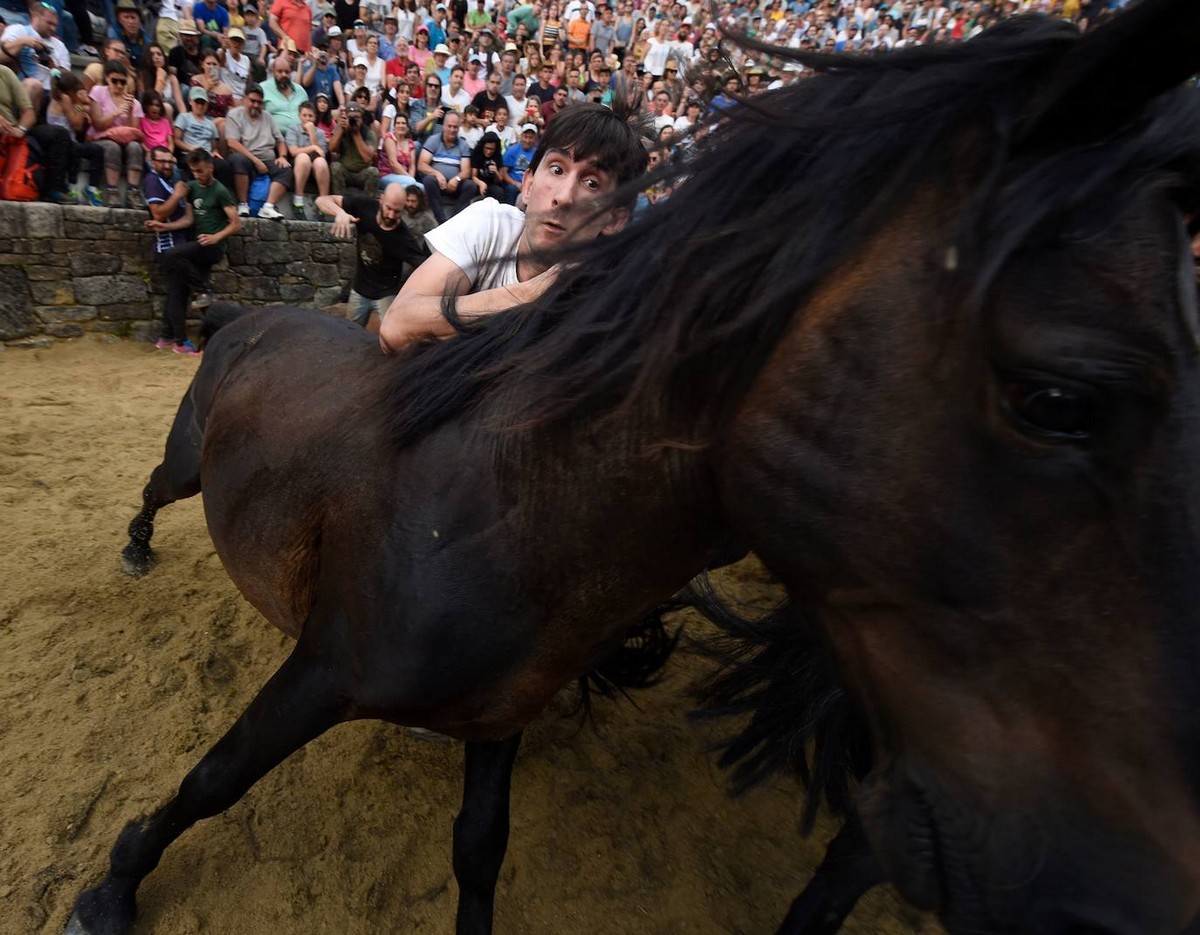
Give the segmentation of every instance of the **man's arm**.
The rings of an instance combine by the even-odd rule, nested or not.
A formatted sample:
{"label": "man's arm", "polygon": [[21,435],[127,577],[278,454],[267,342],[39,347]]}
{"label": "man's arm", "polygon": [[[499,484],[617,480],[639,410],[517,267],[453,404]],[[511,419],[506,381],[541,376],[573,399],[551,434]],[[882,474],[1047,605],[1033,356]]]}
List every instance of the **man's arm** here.
{"label": "man's arm", "polygon": [[360,219],[345,211],[343,196],[339,195],[318,196],[314,204],[320,212],[334,218],[330,232],[337,238],[349,238],[355,234],[353,226]]}
{"label": "man's arm", "polygon": [[[185,199],[188,194],[188,187],[185,182],[179,181],[174,185],[172,193],[164,202],[147,202],[147,206],[154,220],[166,222],[174,212],[181,200]],[[190,219],[191,205],[187,205],[187,210]],[[187,226],[191,227],[191,220],[189,219]],[[178,229],[173,227],[168,229]]]}
{"label": "man's arm", "polygon": [[[144,224],[147,229],[156,232],[165,232],[190,229],[194,223],[194,213],[190,204],[184,204],[184,213],[175,221],[167,221],[159,219],[147,220]],[[147,205],[152,212],[160,205]]]}
{"label": "man's arm", "polygon": [[202,234],[197,237],[197,242],[205,246],[217,244],[228,237],[241,231],[241,221],[237,213],[237,205],[226,205],[223,210],[227,218],[227,224],[222,230],[214,234]]}
{"label": "man's arm", "polygon": [[365,161],[372,164],[377,155],[377,150],[367,138],[365,129],[360,127],[358,131],[353,134],[353,138],[355,146],[361,158]]}
{"label": "man's arm", "polygon": [[457,293],[456,310],[463,319],[477,318],[533,301],[547,289],[557,276],[558,268],[554,267],[526,282],[464,295],[473,285],[461,268],[441,253],[436,252],[413,271],[393,302],[380,327],[380,344],[384,353],[393,353],[413,341],[427,336],[442,337],[454,334],[454,327],[441,315],[444,296]]}

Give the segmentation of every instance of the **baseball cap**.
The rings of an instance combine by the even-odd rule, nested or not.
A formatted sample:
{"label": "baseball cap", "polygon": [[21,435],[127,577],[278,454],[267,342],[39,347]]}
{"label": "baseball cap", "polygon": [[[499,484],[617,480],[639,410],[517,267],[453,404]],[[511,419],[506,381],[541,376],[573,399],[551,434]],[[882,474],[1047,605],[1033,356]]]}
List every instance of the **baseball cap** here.
{"label": "baseball cap", "polygon": [[203,88],[197,86],[193,86],[189,93],[189,101],[208,101],[208,97]]}
{"label": "baseball cap", "polygon": [[358,66],[369,67],[368,59],[363,55],[358,55],[353,60],[353,67],[360,67]]}
{"label": "baseball cap", "polygon": [[450,49],[443,43],[439,43],[433,50],[433,55],[443,55],[450,56]]}
{"label": "baseball cap", "polygon": [[329,28],[326,32],[326,37],[339,37],[342,35],[342,31],[339,26],[335,25]]}
{"label": "baseball cap", "polygon": [[240,39],[245,40],[245,33],[240,27],[231,27],[227,33],[227,37],[231,39],[237,38]]}
{"label": "baseball cap", "polygon": [[348,113],[361,113],[362,109],[361,105],[352,99],[346,103],[344,109]]}
{"label": "baseball cap", "polygon": [[522,134],[526,132],[530,132],[537,133],[538,129],[536,125],[532,123],[527,123],[521,126],[520,131]]}
{"label": "baseball cap", "polygon": [[507,42],[504,48],[504,52],[512,52],[516,53],[520,51],[518,46],[513,42]]}
{"label": "baseball cap", "polygon": [[353,24],[354,28],[361,27],[365,27],[366,23],[361,19],[356,19]]}

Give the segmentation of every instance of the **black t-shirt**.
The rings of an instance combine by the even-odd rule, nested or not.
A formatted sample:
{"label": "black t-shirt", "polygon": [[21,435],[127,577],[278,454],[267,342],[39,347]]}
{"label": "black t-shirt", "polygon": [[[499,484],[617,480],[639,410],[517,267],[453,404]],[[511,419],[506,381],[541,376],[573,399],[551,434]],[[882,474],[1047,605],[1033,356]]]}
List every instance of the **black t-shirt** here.
{"label": "black t-shirt", "polygon": [[497,155],[490,157],[485,157],[482,152],[483,146],[479,143],[471,153],[471,165],[476,171],[479,179],[488,185],[500,185],[499,169],[502,164],[502,159],[497,149]]}
{"label": "black t-shirt", "polygon": [[[358,219],[356,244],[357,258],[353,289],[367,298],[374,299],[397,293],[410,272],[429,255],[428,248],[402,222],[393,230],[382,230],[377,223],[379,204],[377,199],[358,195],[344,195],[343,209]],[[405,269],[406,262],[411,268]]]}
{"label": "black t-shirt", "polygon": [[177,45],[169,51],[167,58],[168,65],[174,69],[180,83],[185,89],[189,86],[193,77],[202,74],[203,70],[201,55],[199,48],[195,56],[189,56],[182,45]]}
{"label": "black t-shirt", "polygon": [[358,0],[334,0],[334,10],[337,24],[344,34],[348,35],[353,32],[354,22],[360,18],[360,5]]}
{"label": "black t-shirt", "polygon": [[493,120],[496,107],[503,103],[507,103],[503,96],[499,95],[494,99],[489,98],[486,88],[479,92],[472,98],[471,105],[476,107],[479,111],[481,122],[485,124],[492,122],[492,120],[481,120],[486,112],[490,112]]}

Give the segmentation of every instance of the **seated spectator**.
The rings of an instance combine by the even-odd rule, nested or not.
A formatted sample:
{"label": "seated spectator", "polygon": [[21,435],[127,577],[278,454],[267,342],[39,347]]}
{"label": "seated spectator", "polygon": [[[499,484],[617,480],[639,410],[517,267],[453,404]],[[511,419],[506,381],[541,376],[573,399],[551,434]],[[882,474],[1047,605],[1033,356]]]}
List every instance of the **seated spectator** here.
{"label": "seated spectator", "polygon": [[424,235],[437,226],[438,222],[429,209],[426,200],[424,187],[418,184],[405,187],[405,205],[402,220],[418,239],[423,239]]}
{"label": "seated spectator", "polygon": [[541,115],[544,122],[548,124],[555,116],[565,110],[568,106],[568,91],[567,86],[563,85],[556,88],[551,100],[541,106]]}
{"label": "seated spectator", "polygon": [[[401,79],[385,92],[385,101],[381,118],[381,134],[392,128],[396,117],[400,115],[407,119],[409,115],[410,100],[408,84]],[[397,80],[393,78],[389,78],[389,82]]]}
{"label": "seated spectator", "polygon": [[[268,24],[272,32],[283,40],[291,39],[298,54],[305,54],[310,50],[312,38],[312,23],[313,12],[306,0],[273,0],[269,7]],[[282,44],[286,49],[286,40]]]}
{"label": "seated spectator", "polygon": [[158,43],[151,43],[146,48],[142,66],[137,72],[137,91],[139,98],[151,91],[156,91],[161,97],[165,105],[164,115],[169,119],[184,111],[186,107],[178,80],[170,72],[167,62],[167,54]]}
{"label": "seated spectator", "polygon": [[223,122],[227,115],[238,103],[234,96],[232,88],[221,79],[221,71],[219,59],[215,52],[205,52],[202,58],[203,71],[193,79],[192,87],[199,87],[205,91],[209,104],[208,115],[218,122],[218,128],[223,131]]}
{"label": "seated spectator", "polygon": [[484,59],[476,53],[472,52],[467,59],[462,84],[463,88],[473,99],[486,88],[486,74],[481,72],[481,67]]}
{"label": "seated spectator", "polygon": [[[143,116],[138,124],[142,134],[142,143],[145,151],[151,152],[156,148],[171,150],[173,141],[172,124],[166,113],[162,96],[156,91],[150,90],[143,95],[141,101]],[[172,165],[175,159],[172,154]]]}
{"label": "seated spectator", "polygon": [[443,88],[441,102],[444,107],[461,114],[470,103],[472,97],[462,86],[464,71],[461,66],[454,66],[450,71],[449,84]]}
{"label": "seated spectator", "polygon": [[277,203],[293,185],[293,174],[287,155],[287,146],[272,117],[263,110],[263,91],[257,84],[248,83],[242,106],[230,110],[225,123],[225,137],[229,155],[222,167],[224,177],[232,181],[239,217],[250,216],[248,196],[251,177],[266,175],[270,178],[268,197],[256,216],[270,220],[281,220],[283,216],[276,207]]}
{"label": "seated spectator", "polygon": [[270,44],[265,30],[262,25],[259,10],[253,3],[247,3],[243,8],[245,43],[243,51],[251,61],[250,81],[260,82],[266,78],[266,57]]}
{"label": "seated spectator", "polygon": [[368,96],[368,109],[374,111],[378,104],[378,95],[373,92],[367,82],[367,61],[365,56],[358,56],[354,60],[350,75],[344,90],[347,98],[353,98],[357,91],[365,91]]}
{"label": "seated spectator", "polygon": [[366,122],[362,106],[357,101],[351,100],[339,115],[333,136],[329,142],[330,151],[338,157],[332,171],[332,188],[335,195],[344,195],[347,185],[359,186],[368,197],[373,197],[378,193],[380,173],[376,164],[379,138]]}
{"label": "seated spectator", "polygon": [[517,142],[517,130],[508,123],[508,107],[506,103],[500,103],[495,110],[495,122],[485,127],[485,132],[491,132],[496,134],[500,140],[502,153]]}
{"label": "seated spectator", "polygon": [[417,153],[415,143],[409,135],[409,125],[407,117],[401,114],[396,116],[392,129],[383,134],[377,163],[381,176],[380,183],[385,189],[388,184],[399,183],[407,187],[417,183],[415,178]]}
{"label": "seated spectator", "polygon": [[[418,158],[418,175],[425,188],[431,210],[440,223],[469,204],[478,192],[477,186],[471,184],[470,151],[459,138],[461,117],[452,111],[445,114],[440,133],[434,134],[425,141]],[[454,209],[448,213],[444,203],[453,199]]]}
{"label": "seated spectator", "polygon": [[189,99],[190,112],[180,114],[174,121],[174,149],[182,171],[186,175],[190,172],[186,164],[187,155],[194,150],[202,149],[213,154],[214,160],[219,158],[218,151],[221,141],[216,122],[207,114],[208,106],[207,96],[202,88],[197,87],[193,89]]}
{"label": "seated spectator", "polygon": [[500,140],[495,132],[486,132],[471,152],[471,179],[478,187],[481,196],[493,198],[501,202],[507,202],[507,196],[502,159]]}
{"label": "seated spectator", "polygon": [[379,36],[372,35],[367,38],[364,58],[366,63],[365,85],[371,90],[373,98],[377,105],[384,87],[386,63],[380,56],[380,45]]}
{"label": "seated spectator", "polygon": [[230,87],[236,100],[240,100],[244,93],[246,83],[250,78],[252,63],[250,56],[245,53],[246,35],[242,28],[232,26],[227,33],[227,46],[217,51],[221,64],[220,76],[222,81]]}
{"label": "seated spectator", "polygon": [[70,55],[65,45],[55,34],[58,24],[58,16],[54,9],[42,2],[31,7],[29,25],[13,24],[6,26],[0,36],[0,47],[15,63],[13,70],[21,80],[35,111],[39,109],[43,98],[51,87],[51,65],[60,71],[69,71],[71,67]]}
{"label": "seated spectator", "polygon": [[143,26],[142,12],[135,0],[117,0],[114,10],[117,22],[109,27],[109,37],[120,40],[127,52],[132,69],[140,69],[145,48],[150,42],[150,38]]}
{"label": "seated spectator", "polygon": [[503,156],[505,171],[506,200],[511,204],[516,204],[526,172],[536,152],[538,133],[537,127],[532,122],[522,125],[517,143],[507,148]]}
{"label": "seated spectator", "polygon": [[316,111],[313,104],[305,100],[298,106],[298,122],[284,134],[293,167],[294,180],[293,199],[293,211],[297,218],[304,219],[304,194],[310,178],[316,181],[318,196],[328,195],[330,191],[331,173],[328,157],[330,144],[324,132],[316,123]]}
{"label": "seated spectator", "polygon": [[168,51],[167,58],[168,69],[178,82],[181,88],[186,89],[191,87],[195,78],[204,73],[203,56],[200,44],[199,31],[192,19],[182,19],[179,24],[179,44]]}
{"label": "seated spectator", "polygon": [[289,65],[285,57],[279,57],[272,63],[271,70],[272,79],[262,88],[264,97],[264,111],[272,117],[277,128],[284,134],[299,123],[298,108],[301,101],[307,101],[307,96],[302,87],[292,80]]}
{"label": "seated spectator", "polygon": [[[31,133],[45,152],[50,152],[49,175],[46,188],[51,192],[62,191],[64,204],[74,200],[68,194],[68,185],[71,179],[77,177],[81,161],[87,159],[89,168],[89,184],[84,190],[84,198],[88,204],[99,207],[104,205],[104,192],[101,181],[104,177],[104,152],[95,142],[82,142],[88,126],[91,101],[79,77],[69,70],[52,79],[51,91],[44,99],[38,122]],[[57,135],[66,139],[67,161],[65,175],[59,183],[54,179],[54,146],[52,129],[58,131]]]}
{"label": "seated spectator", "polygon": [[141,142],[142,136],[139,124],[143,114],[141,106],[133,95],[132,80],[126,67],[119,62],[110,61],[104,64],[105,83],[94,86],[89,95],[91,99],[90,126],[87,132],[88,139],[96,142],[104,150],[106,195],[105,201],[108,207],[124,207],[118,191],[121,169],[126,170],[127,196],[130,206],[139,209],[144,207],[140,190],[144,152]]}
{"label": "seated spectator", "polygon": [[478,109],[481,123],[485,125],[494,122],[496,107],[507,103],[506,98],[500,93],[501,77],[498,71],[488,75],[483,89],[472,98],[471,105]]}
{"label": "seated spectator", "polygon": [[323,130],[327,138],[331,137],[336,123],[334,108],[328,95],[320,93],[314,97],[315,119],[315,124]]}
{"label": "seated spectator", "polygon": [[300,61],[299,70],[299,82],[314,103],[318,95],[324,94],[327,99],[337,102],[338,108],[344,105],[343,69],[339,61],[330,57],[327,47],[318,47],[311,50],[309,54]]}
{"label": "seated spectator", "polygon": [[423,75],[426,71],[426,65],[432,54],[429,41],[430,35],[428,27],[422,24],[416,27],[413,43],[408,50],[408,58],[420,68]]}
{"label": "seated spectator", "polygon": [[472,151],[484,134],[484,125],[480,122],[478,109],[470,105],[463,111],[459,137],[468,149]]}
{"label": "seated spectator", "polygon": [[[224,36],[230,25],[229,13],[226,7],[217,0],[200,0],[192,5],[192,16],[201,35],[201,45],[204,50],[214,52],[224,44]],[[208,88],[211,102],[211,89]],[[275,0],[276,4],[281,0]]]}

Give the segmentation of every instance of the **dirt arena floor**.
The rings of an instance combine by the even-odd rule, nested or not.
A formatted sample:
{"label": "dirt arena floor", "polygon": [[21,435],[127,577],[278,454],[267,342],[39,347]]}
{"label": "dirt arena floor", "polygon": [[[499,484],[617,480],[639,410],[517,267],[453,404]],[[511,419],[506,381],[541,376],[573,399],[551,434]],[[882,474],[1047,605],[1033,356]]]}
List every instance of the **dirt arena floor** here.
{"label": "dirt arena floor", "polygon": [[[142,344],[88,337],[46,349],[0,349],[0,934],[62,932],[74,895],[103,872],[114,837],[126,821],[163,802],[287,654],[289,640],[266,623],[232,588],[208,540],[198,497],[160,513],[155,542],[160,562],[146,578],[132,581],[119,571],[118,555],[148,472],[157,463],[175,407],[198,363]],[[638,696],[639,706],[600,704],[596,730],[561,716],[573,699],[565,694],[528,732],[514,775],[511,843],[496,896],[498,933],[770,933],[816,864],[833,826],[824,822],[811,842],[798,836],[796,789],[786,781],[731,802],[705,745],[713,737],[685,719],[688,686],[702,669],[696,657],[677,654],[662,685]],[[450,832],[460,793],[461,746],[420,741],[392,725],[359,723],[339,727],[276,769],[231,810],[186,832],[141,888],[138,933],[452,933],[456,892],[451,869]],[[935,933],[936,927],[880,891],[869,895],[846,930],[853,933]],[[749,596],[765,586],[753,565],[742,565],[732,584]]]}

